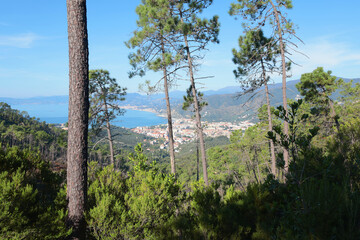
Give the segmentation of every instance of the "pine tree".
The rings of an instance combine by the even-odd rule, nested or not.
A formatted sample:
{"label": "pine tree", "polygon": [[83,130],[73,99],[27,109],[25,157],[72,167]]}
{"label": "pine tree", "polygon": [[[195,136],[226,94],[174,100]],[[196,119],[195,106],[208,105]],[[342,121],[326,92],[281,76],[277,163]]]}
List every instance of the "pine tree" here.
{"label": "pine tree", "polygon": [[[273,38],[266,38],[262,30],[261,29],[254,31],[248,31],[245,36],[239,36],[239,51],[233,48],[233,62],[237,65],[237,69],[233,72],[244,90],[242,94],[251,93],[255,92],[255,94],[260,93],[257,90],[263,86],[265,87],[265,94],[267,106],[268,122],[268,130],[271,131],[273,127],[271,113],[271,109],[268,86],[268,82],[270,79],[269,74],[275,73],[281,71],[281,67],[277,65],[277,59],[280,53],[279,48],[276,44]],[[271,171],[274,176],[276,175],[276,164],[275,147],[273,141],[269,140],[271,157]]]}
{"label": "pine tree", "polygon": [[[292,46],[297,47],[291,40],[292,36],[300,40],[295,33],[294,27],[292,22],[286,18],[285,11],[282,10],[283,8],[288,9],[292,9],[292,0],[237,0],[237,3],[232,3],[229,13],[231,15],[241,15],[245,20],[249,20],[249,24],[244,24],[246,31],[257,29],[264,26],[268,23],[270,24],[273,30],[273,36],[279,44],[282,69],[282,83],[283,105],[287,118],[288,113],[287,106],[286,88],[287,70],[287,62],[289,53],[287,52],[286,47]],[[288,172],[289,162],[289,155],[288,151],[285,147],[283,156],[285,163],[284,169],[286,174]],[[284,123],[284,133],[288,139],[289,133],[289,127],[286,121]]]}
{"label": "pine tree", "polygon": [[88,73],[89,69],[88,62],[88,39],[87,28],[86,5],[86,0],[67,0],[68,37],[69,45],[69,105],[68,128],[68,143],[67,166],[67,187],[68,209],[68,225],[72,230],[71,239],[85,239],[86,225],[84,213],[85,213],[87,196],[87,151],[88,121],[89,99],[89,84]]}
{"label": "pine tree", "polygon": [[209,20],[204,18],[203,20],[197,16],[202,13],[202,11],[212,4],[212,0],[207,0],[203,1],[197,0],[179,0],[177,1],[173,1],[175,6],[173,15],[179,18],[181,24],[178,25],[178,33],[181,35],[184,46],[184,58],[180,59],[186,61],[188,65],[187,69],[190,77],[191,86],[192,88],[196,123],[200,144],[201,155],[202,159],[203,175],[205,183],[208,186],[209,185],[207,173],[207,167],[205,145],[203,131],[201,121],[200,108],[198,98],[196,93],[195,74],[196,60],[202,57],[198,54],[211,42],[218,43],[219,26],[218,15]]}
{"label": "pine tree", "polygon": [[301,95],[305,97],[305,101],[312,103],[319,111],[325,111],[326,116],[329,113],[338,130],[339,130],[340,126],[338,121],[338,117],[335,111],[334,102],[331,98],[331,94],[335,92],[338,89],[342,82],[342,80],[337,78],[336,76],[332,76],[330,71],[325,72],[322,67],[319,67],[313,71],[314,72],[302,74],[300,81],[296,86]]}
{"label": "pine tree", "polygon": [[90,122],[93,130],[97,132],[105,127],[109,144],[110,156],[110,160],[111,164],[115,164],[114,157],[113,141],[112,137],[110,121],[114,120],[117,115],[123,115],[125,111],[118,106],[118,101],[123,101],[126,99],[123,97],[126,93],[126,88],[121,88],[117,83],[115,78],[111,78],[109,72],[105,70],[99,69],[97,70],[90,70],[89,74],[90,86]]}
{"label": "pine tree", "polygon": [[[190,85],[190,86],[186,91],[187,95],[185,96],[183,96],[184,101],[183,104],[182,109],[186,111],[187,110],[192,106],[193,106],[192,110],[190,111],[195,112],[194,106],[194,100],[192,88],[192,85]],[[196,135],[196,161],[197,159],[196,166],[196,180],[199,181],[199,137],[197,133]],[[196,91],[198,102],[199,109],[200,113],[203,108],[208,105],[208,103],[204,101],[202,101],[204,95],[203,94],[203,93]],[[192,117],[197,117],[195,116],[194,116]]]}
{"label": "pine tree", "polygon": [[[171,173],[176,174],[175,163],[175,154],[172,121],[171,108],[169,94],[169,86],[171,79],[176,71],[170,68],[175,67],[181,54],[179,53],[180,49],[177,43],[177,37],[174,33],[177,23],[171,13],[171,0],[142,0],[142,2],[136,9],[139,19],[137,23],[139,29],[135,31],[132,38],[126,43],[129,48],[136,49],[137,51],[129,56],[131,65],[133,66],[133,70],[130,74],[130,77],[137,75],[143,76],[147,70],[151,70],[155,72],[162,71],[163,76],[158,83],[162,81],[165,94],[165,98],[167,107],[167,112],[170,155],[171,167]],[[153,86],[147,81],[149,87],[149,91],[155,91],[160,85]]]}

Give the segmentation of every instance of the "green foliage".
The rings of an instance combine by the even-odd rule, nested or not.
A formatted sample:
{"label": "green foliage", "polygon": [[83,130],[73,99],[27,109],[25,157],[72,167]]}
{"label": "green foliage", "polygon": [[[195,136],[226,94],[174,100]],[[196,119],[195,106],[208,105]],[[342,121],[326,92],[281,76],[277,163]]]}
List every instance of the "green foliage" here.
{"label": "green foliage", "polygon": [[[115,126],[111,125],[111,132],[113,136],[113,140],[115,157],[115,168],[120,169],[125,172],[128,172],[134,165],[130,162],[128,157],[131,152],[133,152],[137,144],[137,143],[141,142],[144,150],[148,153],[148,157],[151,161],[154,160],[158,162],[159,168],[163,169],[167,169],[168,165],[169,165],[167,160],[169,155],[167,151],[160,149],[160,140],[157,144],[151,145],[150,141],[156,140],[155,138],[133,132],[129,129]],[[89,154],[89,162],[92,161],[98,162],[102,167],[109,164],[108,158],[109,154],[109,146],[106,140],[107,134],[106,130],[104,128],[98,135],[91,138],[91,144],[92,148]]]}
{"label": "green foliage", "polygon": [[[194,104],[194,100],[192,88],[192,85],[190,85],[190,86],[186,91],[187,95],[185,96],[183,96],[184,101],[182,107],[183,110],[188,110],[190,106],[191,106]],[[207,102],[203,101],[202,101],[204,94],[196,90],[197,97],[199,109],[199,111],[201,111],[203,107],[207,106],[208,104]],[[196,111],[193,108],[192,112]]]}
{"label": "green foliage", "polygon": [[[277,31],[281,31],[283,35],[287,34],[294,35],[295,33],[293,24],[290,20],[286,19],[286,13],[285,15],[284,10],[293,8],[292,0],[237,0],[236,3],[232,3],[229,12],[230,16],[235,16],[239,15],[249,22],[243,24],[244,28],[247,29],[263,27],[267,22],[274,27]],[[277,29],[277,23],[275,15],[275,11],[277,11],[279,15],[279,21],[281,29]]]}
{"label": "green foliage", "polygon": [[191,197],[191,210],[199,232],[206,238],[211,239],[216,238],[219,226],[218,216],[217,216],[221,206],[221,198],[218,192],[213,189],[214,188],[205,187],[202,185],[195,185]]}
{"label": "green foliage", "polygon": [[211,148],[207,151],[208,161],[208,170],[209,178],[213,183],[225,188],[235,183],[235,176],[237,173],[239,162],[237,158],[236,159],[237,155],[230,149],[226,147],[218,146]]}
{"label": "green foliage", "polygon": [[304,96],[305,101],[309,102],[309,103],[313,104],[313,107],[316,112],[325,112],[325,114],[329,114],[332,110],[334,113],[333,101],[331,98],[331,94],[337,90],[343,82],[343,80],[331,75],[331,71],[324,72],[323,67],[319,67],[311,73],[306,73],[302,75],[300,81],[296,86],[302,96]]}
{"label": "green foliage", "polygon": [[[268,126],[269,123],[268,120],[267,104],[264,104],[258,109],[257,116],[262,125],[264,125]],[[281,123],[278,118],[277,118],[275,114],[276,110],[276,108],[272,106],[271,105],[270,109],[272,121],[273,125],[280,125]]]}
{"label": "green foliage", "polygon": [[[300,93],[304,98],[306,105],[308,117],[309,118],[306,122],[314,127],[319,127],[319,134],[314,138],[314,142],[317,147],[324,148],[326,144],[325,139],[330,139],[337,129],[338,132],[340,125],[340,120],[339,112],[342,112],[341,116],[345,119],[348,115],[346,110],[341,108],[339,103],[335,101],[334,94],[338,89],[344,85],[343,80],[331,75],[331,71],[325,72],[320,66],[311,73],[302,74],[300,81],[296,86]],[[345,108],[351,108],[351,104],[347,101]],[[346,102],[345,97],[342,97],[345,103]]]}
{"label": "green foliage", "polygon": [[269,171],[269,167],[268,169],[270,159],[269,156],[269,149],[267,140],[265,136],[267,130],[263,129],[260,124],[247,128],[244,133],[244,134],[240,139],[240,141],[234,142],[231,147],[235,151],[240,151],[241,161],[238,166],[239,170],[239,177],[242,181],[241,185],[245,186],[252,182],[262,182],[265,177]]}
{"label": "green foliage", "polygon": [[89,187],[88,192],[89,210],[87,216],[88,225],[93,235],[97,239],[118,239],[123,228],[124,223],[122,219],[122,215],[125,211],[123,201],[125,184],[121,172],[115,171],[113,164],[102,169],[101,169],[96,162],[91,162],[89,165]]}
{"label": "green foliage", "polygon": [[269,74],[281,71],[281,67],[277,65],[277,59],[280,55],[280,51],[273,38],[266,38],[262,30],[261,29],[254,31],[248,31],[245,36],[240,36],[238,42],[239,50],[233,49],[233,62],[237,65],[237,69],[234,72],[235,76],[239,81],[244,91],[242,94],[255,91],[261,87],[269,81]]}
{"label": "green foliage", "polygon": [[96,239],[168,239],[177,234],[172,229],[170,225],[176,216],[176,210],[180,208],[180,204],[183,200],[185,196],[180,184],[178,183],[173,175],[165,174],[159,171],[155,162],[150,164],[143,152],[140,144],[135,149],[135,153],[128,156],[134,165],[128,177],[124,178],[120,172],[115,172],[111,165],[102,169],[97,168],[95,164],[91,164],[89,176],[90,180],[89,195],[90,209],[88,217],[88,222],[93,234]]}
{"label": "green foliage", "polygon": [[[2,172],[0,176],[1,184],[1,195],[0,199],[1,203],[1,214],[0,218],[2,233],[2,238],[14,238],[16,239],[24,237],[31,234],[31,229],[26,229],[26,225],[30,225],[30,218],[24,217],[28,215],[33,215],[32,211],[35,209],[28,208],[36,203],[36,196],[37,192],[29,185],[22,184],[24,181],[24,172],[18,171],[12,175],[10,181],[8,172]],[[27,212],[22,212],[24,210]],[[21,230],[25,230],[24,232]]]}
{"label": "green foliage", "polygon": [[[136,52],[131,53],[129,56],[130,63],[133,67],[131,72],[129,73],[130,77],[137,75],[144,76],[147,70],[157,71],[167,69],[167,68],[176,64],[182,56],[181,47],[178,43],[178,36],[176,36],[175,31],[179,22],[178,20],[172,16],[171,10],[174,6],[172,1],[166,0],[158,1],[146,0],[142,0],[141,4],[137,6],[136,11],[139,17],[137,22],[138,30],[134,31],[133,36],[126,44],[130,49],[136,49]],[[149,91],[153,91],[157,88],[150,86],[150,82],[146,82],[149,87]],[[170,76],[163,76],[167,78]]]}
{"label": "green foliage", "polygon": [[[96,163],[89,164],[89,207],[86,216],[91,236],[88,238],[103,239],[283,239],[359,239],[360,206],[358,158],[359,152],[359,121],[355,119],[342,127],[323,150],[313,146],[313,140],[317,130],[303,129],[309,119],[303,111],[304,100],[290,103],[289,116],[286,120],[282,107],[274,113],[284,120],[289,121],[291,130],[288,144],[295,152],[286,183],[281,183],[271,175],[266,177],[267,170],[260,167],[260,174],[252,172],[261,164],[269,160],[259,153],[267,151],[265,134],[266,130],[261,123],[244,131],[235,131],[230,138],[231,144],[227,146],[215,147],[208,150],[209,162],[209,173],[217,171],[217,176],[211,176],[216,180],[211,187],[206,187],[201,183],[194,183],[188,194],[183,189],[182,184],[171,175],[163,173],[156,162],[150,162],[139,144],[129,158],[132,166],[127,175],[109,166],[102,168]],[[59,185],[61,178],[48,170],[48,166],[37,155],[20,151],[14,148],[0,153],[0,199],[1,239],[60,239],[67,234],[64,224],[66,202],[65,198],[66,190]],[[257,182],[255,175],[262,177]],[[281,127],[277,134],[281,136]],[[234,177],[227,181],[228,176]]]}
{"label": "green foliage", "polygon": [[339,117],[339,122],[345,124],[350,121],[352,121],[360,117],[360,111],[359,113],[360,105],[359,107],[360,101],[360,84],[358,83],[353,84],[353,80],[351,80],[351,81],[347,83],[343,82],[342,87],[340,92],[341,94],[340,101],[342,102],[338,104],[342,106],[341,107],[336,109]]}
{"label": "green foliage", "polygon": [[94,132],[98,132],[107,122],[114,120],[117,116],[125,114],[125,110],[120,108],[118,104],[119,101],[123,101],[125,100],[124,96],[126,95],[126,88],[123,88],[118,85],[115,78],[111,78],[109,73],[107,70],[98,69],[94,70],[89,70],[89,93],[90,103],[89,114],[90,124]]}
{"label": "green foliage", "polygon": [[[358,179],[359,173],[357,155],[359,148],[354,141],[357,135],[357,121],[341,126],[338,132],[332,135],[327,146],[319,148],[314,144],[314,140],[321,131],[318,126],[313,127],[309,124],[307,131],[299,131],[299,126],[309,121],[309,114],[299,114],[303,101],[290,103],[289,114],[287,119],[282,107],[278,108],[277,115],[289,123],[290,131],[288,140],[283,136],[281,128],[274,129],[280,138],[277,142],[283,147],[287,147],[290,151],[292,158],[290,169],[285,187],[290,191],[284,193],[292,204],[283,204],[282,209],[283,214],[275,231],[271,230],[280,239],[358,239],[359,231],[355,229],[359,222],[359,202]],[[269,132],[269,137],[275,140],[275,136]]]}
{"label": "green foliage", "polygon": [[5,103],[0,103],[0,143],[4,146],[17,146],[21,149],[31,149],[35,151],[39,151],[42,157],[45,159],[51,160],[53,167],[59,168],[63,168],[66,158],[67,132],[61,129],[45,123],[46,122],[40,122],[39,119],[32,118],[25,112],[21,112],[11,108],[11,106]]}
{"label": "green foliage", "polygon": [[234,131],[230,137],[231,144],[223,146],[218,146],[208,149],[207,153],[208,157],[208,166],[209,178],[223,190],[223,191],[232,185],[238,189],[245,190],[248,184],[256,182],[262,182],[266,177],[269,171],[269,150],[267,138],[265,137],[267,130],[260,124],[250,127],[245,132],[239,131],[241,130]]}
{"label": "green foliage", "polygon": [[348,178],[348,184],[351,186],[352,190],[360,190],[360,142],[358,139],[360,139],[360,122],[358,118],[352,119],[341,126],[335,137],[331,138],[328,144],[328,148],[327,153],[338,161],[335,161],[346,171],[346,175]]}
{"label": "green foliage", "polygon": [[324,72],[324,69],[321,67],[319,67],[311,73],[306,73],[301,75],[300,82],[296,86],[299,91],[301,95],[305,97],[305,101],[311,102],[315,104],[327,104],[330,100],[331,94],[337,90],[339,86],[342,82],[342,80],[336,77],[331,75],[331,71]]}
{"label": "green foliage", "polygon": [[181,22],[178,30],[183,34],[198,42],[193,44],[199,44],[205,47],[208,42],[212,42],[219,43],[218,37],[220,24],[219,24],[217,15],[213,16],[210,20],[205,18],[199,18],[198,16],[208,7],[212,4],[213,0],[179,0],[176,9],[176,16],[180,18]]}
{"label": "green foliage", "polygon": [[61,186],[63,177],[50,171],[49,165],[42,160],[39,155],[29,151],[22,151],[15,147],[4,150],[0,148],[0,239],[61,239],[68,235],[65,225],[66,212],[65,191]]}
{"label": "green foliage", "polygon": [[[182,145],[177,155],[179,169],[177,172],[177,176],[180,181],[188,185],[192,182],[197,180],[197,168],[195,167],[197,163],[197,153],[196,149],[197,141],[193,141]],[[217,146],[220,147],[226,145],[230,143],[228,138],[224,136],[213,138],[207,137],[205,138],[206,146],[206,150],[208,151],[212,148]],[[201,164],[199,162],[199,171],[201,172]],[[209,152],[207,152],[207,156],[209,156]],[[159,163],[160,166],[164,164]],[[201,177],[201,173],[200,174],[199,178]]]}
{"label": "green foliage", "polygon": [[[291,178],[289,174],[287,177],[293,180],[301,182],[303,178],[305,178],[304,174],[317,171],[326,166],[325,160],[318,157],[321,156],[321,149],[316,146],[313,141],[318,135],[320,127],[307,124],[309,113],[302,108],[304,102],[301,98],[297,101],[290,101],[288,109],[288,114],[286,117],[286,110],[280,105],[275,112],[276,116],[283,121],[289,122],[289,134],[287,137],[283,132],[282,125],[276,125],[273,127],[273,131],[268,132],[268,137],[277,145],[288,150],[290,154],[290,167],[292,171],[290,172]],[[284,164],[281,152],[278,157],[278,167],[282,168]],[[317,168],[312,165],[307,163],[308,160],[318,164]],[[305,171],[305,168],[310,171],[311,172]]]}

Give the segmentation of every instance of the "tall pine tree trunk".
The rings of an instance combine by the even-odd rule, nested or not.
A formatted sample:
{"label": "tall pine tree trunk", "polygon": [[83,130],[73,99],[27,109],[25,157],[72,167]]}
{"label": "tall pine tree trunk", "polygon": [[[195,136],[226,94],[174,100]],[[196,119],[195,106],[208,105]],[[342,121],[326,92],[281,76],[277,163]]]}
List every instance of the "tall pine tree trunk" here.
{"label": "tall pine tree trunk", "polygon": [[[265,83],[266,98],[267,104],[268,122],[268,130],[270,131],[274,130],[271,128],[273,127],[272,122],[271,113],[271,109],[269,97],[269,92],[267,83]],[[271,140],[269,140],[270,145],[271,159],[271,171],[274,176],[276,176],[276,160],[274,142]]]}
{"label": "tall pine tree trunk", "polygon": [[[285,47],[284,45],[282,33],[280,20],[278,11],[272,0],[269,0],[269,1],[273,8],[273,12],[276,20],[277,32],[279,39],[280,48],[282,63],[282,87],[283,101],[283,105],[285,112],[285,116],[287,119],[288,115],[287,101],[286,90],[286,68],[285,51]],[[288,151],[285,147],[283,153],[283,154],[285,165],[284,167],[285,175],[288,171],[289,165],[289,155]],[[284,120],[284,134],[288,141],[289,138],[289,129],[288,122]]]}
{"label": "tall pine tree trunk", "polygon": [[172,174],[176,174],[175,161],[175,152],[174,145],[173,130],[172,119],[170,102],[168,88],[168,81],[166,65],[165,60],[165,48],[164,43],[162,38],[162,46],[161,44],[162,52],[162,59],[164,66],[163,65],[164,85],[165,97],[167,109],[168,130],[169,144],[170,161],[171,165],[171,172]]}
{"label": "tall pine tree trunk", "polygon": [[[263,73],[263,77],[265,89],[266,99],[267,105],[268,123],[268,131],[272,131],[273,126],[272,121],[271,112],[271,108],[269,95],[269,91],[267,83],[265,67],[264,66],[263,61],[261,61],[261,64]],[[276,176],[276,162],[275,151],[274,142],[271,140],[269,140],[270,145],[271,161],[271,171],[274,176]]]}
{"label": "tall pine tree trunk", "polygon": [[88,50],[87,19],[86,16],[86,0],[67,0],[68,37],[69,45],[69,104],[68,127],[68,141],[67,164],[67,187],[68,209],[68,218],[67,225],[73,230],[70,239],[85,239],[86,224],[84,215],[86,207],[87,193],[87,156],[88,116],[89,107]]}
{"label": "tall pine tree trunk", "polygon": [[206,187],[207,186],[209,186],[208,178],[207,173],[207,165],[206,154],[205,145],[202,126],[201,125],[201,118],[200,114],[198,98],[197,97],[195,83],[193,69],[193,65],[191,56],[189,48],[188,40],[186,35],[184,35],[185,48],[186,48],[188,63],[190,79],[191,83],[194,102],[194,106],[196,123],[200,145],[201,156],[202,160],[203,175]]}
{"label": "tall pine tree trunk", "polygon": [[196,145],[196,161],[197,159],[196,165],[197,163],[196,168],[196,181],[199,181],[199,139],[197,136]]}
{"label": "tall pine tree trunk", "polygon": [[110,119],[109,119],[107,103],[105,99],[104,102],[105,110],[106,126],[107,132],[109,145],[110,157],[110,163],[115,166],[114,156],[113,141],[111,131]]}
{"label": "tall pine tree trunk", "polygon": [[109,121],[106,121],[106,126],[108,138],[109,146],[110,156],[110,160],[111,164],[115,166],[114,164],[115,164],[114,156],[113,141],[111,131],[110,127],[111,128]]}

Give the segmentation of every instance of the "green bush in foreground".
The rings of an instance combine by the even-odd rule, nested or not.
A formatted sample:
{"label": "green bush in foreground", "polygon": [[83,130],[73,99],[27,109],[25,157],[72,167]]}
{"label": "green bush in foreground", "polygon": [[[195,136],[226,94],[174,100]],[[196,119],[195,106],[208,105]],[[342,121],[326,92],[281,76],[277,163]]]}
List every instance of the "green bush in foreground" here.
{"label": "green bush in foreground", "polygon": [[[227,185],[225,189],[220,184],[206,187],[203,182],[195,182],[190,186],[185,186],[172,175],[162,172],[155,162],[150,163],[139,144],[129,158],[132,165],[130,172],[124,173],[115,169],[111,165],[103,168],[96,162],[89,163],[88,209],[86,215],[88,226],[88,239],[250,239],[300,239],[360,239],[360,204],[358,160],[359,146],[357,139],[359,135],[359,120],[354,119],[341,127],[327,144],[326,148],[320,149],[312,144],[312,138],[300,134],[293,138],[291,144],[296,148],[286,181],[278,180],[271,174],[260,183],[251,183],[242,191],[236,189],[234,185]],[[38,154],[28,151],[21,151],[17,148],[0,149],[0,239],[64,239],[69,232],[65,229],[66,211],[66,189],[62,186],[63,180],[62,176],[50,170],[48,164],[41,159]],[[341,146],[346,141],[346,146]]]}
{"label": "green bush in foreground", "polygon": [[171,224],[174,220],[184,198],[185,194],[173,175],[160,172],[157,168],[155,162],[149,164],[146,157],[143,153],[140,144],[135,149],[135,154],[130,155],[130,159],[134,165],[132,172],[129,173],[127,178],[122,177],[122,173],[114,170],[111,165],[102,169],[98,168],[94,162],[90,164],[89,178],[90,182],[89,193],[89,197],[90,209],[87,217],[89,226],[93,235],[97,239],[171,239],[175,234],[172,228]]}
{"label": "green bush in foreground", "polygon": [[68,233],[65,228],[66,206],[65,198],[66,194],[65,189],[61,187],[62,177],[58,174],[54,173],[50,170],[49,165],[40,158],[39,154],[29,151],[21,151],[16,146],[5,150],[0,147],[0,239],[60,239],[66,236]]}

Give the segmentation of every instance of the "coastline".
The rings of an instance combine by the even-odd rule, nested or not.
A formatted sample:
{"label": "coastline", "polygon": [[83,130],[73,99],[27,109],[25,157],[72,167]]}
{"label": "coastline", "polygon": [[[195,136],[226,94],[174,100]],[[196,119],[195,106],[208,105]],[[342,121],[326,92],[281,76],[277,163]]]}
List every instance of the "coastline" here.
{"label": "coastline", "polygon": [[155,114],[159,117],[166,118],[166,115],[158,112],[158,111],[155,110],[151,108],[146,107],[138,106],[124,105],[126,106],[120,106],[122,109],[126,109],[139,111],[150,112]]}
{"label": "coastline", "polygon": [[[166,119],[164,115],[148,107],[142,106],[137,107],[127,105],[129,106],[120,106],[121,108],[130,110],[123,116],[119,116],[114,120],[113,125],[127,128],[131,129],[137,126],[153,126],[166,122],[165,119]],[[26,111],[30,117],[34,117],[49,124],[59,125],[60,126],[68,121],[68,104],[21,104],[12,106],[12,108],[21,111],[19,112]],[[138,113],[131,112],[133,111],[138,112]]]}

